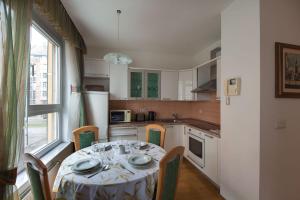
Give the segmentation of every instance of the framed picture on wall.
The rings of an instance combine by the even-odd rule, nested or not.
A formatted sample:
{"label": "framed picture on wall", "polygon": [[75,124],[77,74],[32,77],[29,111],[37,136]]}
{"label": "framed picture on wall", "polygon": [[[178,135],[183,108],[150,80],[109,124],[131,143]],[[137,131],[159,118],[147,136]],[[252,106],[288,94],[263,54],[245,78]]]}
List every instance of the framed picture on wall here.
{"label": "framed picture on wall", "polygon": [[275,68],[276,66],[275,73],[276,74],[275,81],[276,86],[275,89],[275,96],[278,98],[300,98],[300,46],[288,44],[281,43],[275,42]]}

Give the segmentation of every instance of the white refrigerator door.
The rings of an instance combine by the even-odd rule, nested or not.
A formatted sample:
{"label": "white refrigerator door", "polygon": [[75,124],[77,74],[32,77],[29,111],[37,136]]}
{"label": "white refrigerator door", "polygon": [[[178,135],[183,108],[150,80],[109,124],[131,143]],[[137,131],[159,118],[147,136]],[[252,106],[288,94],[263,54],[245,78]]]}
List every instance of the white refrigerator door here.
{"label": "white refrigerator door", "polygon": [[84,97],[85,95],[85,101],[86,113],[88,125],[93,125],[98,127],[99,129],[99,139],[102,140],[107,140],[108,132],[108,92],[104,92],[88,91],[90,92],[85,92]]}

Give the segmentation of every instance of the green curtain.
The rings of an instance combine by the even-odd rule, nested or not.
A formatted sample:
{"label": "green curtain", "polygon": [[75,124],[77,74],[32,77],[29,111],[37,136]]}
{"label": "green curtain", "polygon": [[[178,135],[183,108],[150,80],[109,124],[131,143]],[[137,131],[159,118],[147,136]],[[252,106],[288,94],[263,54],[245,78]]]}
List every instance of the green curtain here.
{"label": "green curtain", "polygon": [[13,0],[0,0],[1,29],[0,66],[0,160],[0,199],[14,199],[13,186],[16,180],[17,170],[21,147],[21,143],[23,138],[23,131],[25,112],[25,92],[27,76],[27,71],[29,64],[29,53],[30,29],[32,10],[32,1],[30,0],[23,1]]}
{"label": "green curtain", "polygon": [[78,69],[80,80],[80,94],[81,92],[80,98],[80,102],[79,107],[80,105],[79,112],[80,110],[79,119],[79,127],[86,125],[87,125],[86,114],[85,105],[84,96],[82,92],[83,92],[84,88],[83,88],[84,70],[84,65],[83,50],[79,49],[81,48],[76,48],[76,52],[77,56],[76,55],[78,62]]}
{"label": "green curtain", "polygon": [[60,0],[34,0],[34,9],[38,11],[42,15],[46,17],[50,23],[60,35],[62,35],[65,39],[69,41],[76,47],[80,49],[85,53],[86,51],[86,47],[83,39],[76,27],[72,21]]}

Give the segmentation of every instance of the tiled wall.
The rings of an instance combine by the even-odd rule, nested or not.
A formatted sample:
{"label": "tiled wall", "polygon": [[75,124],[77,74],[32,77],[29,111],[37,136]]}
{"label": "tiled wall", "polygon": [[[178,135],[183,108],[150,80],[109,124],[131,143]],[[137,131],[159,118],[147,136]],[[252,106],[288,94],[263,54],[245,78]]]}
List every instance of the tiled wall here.
{"label": "tiled wall", "polygon": [[220,102],[215,100],[207,101],[190,102],[176,101],[155,101],[141,100],[135,101],[137,100],[131,100],[123,101],[111,100],[110,103],[110,109],[127,109],[132,110],[133,113],[142,112],[146,113],[149,111],[156,111],[158,120],[159,119],[172,118],[172,113],[178,113],[178,118],[192,118],[196,119],[203,120],[215,123],[220,124]]}

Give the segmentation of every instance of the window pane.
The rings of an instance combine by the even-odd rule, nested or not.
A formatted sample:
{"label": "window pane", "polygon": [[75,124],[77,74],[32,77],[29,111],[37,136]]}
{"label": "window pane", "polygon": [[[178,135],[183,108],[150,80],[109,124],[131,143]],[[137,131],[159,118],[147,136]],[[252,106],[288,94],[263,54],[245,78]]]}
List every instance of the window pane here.
{"label": "window pane", "polygon": [[33,25],[31,28],[31,44],[30,65],[29,100],[30,105],[49,104],[59,104],[59,75],[58,71],[59,67],[58,63],[59,59],[59,47],[37,29]]}
{"label": "window pane", "polygon": [[37,150],[50,143],[58,139],[59,124],[58,123],[59,114],[57,113],[49,113],[47,114],[39,115],[28,117],[27,132],[25,136],[25,152],[29,152]]}

